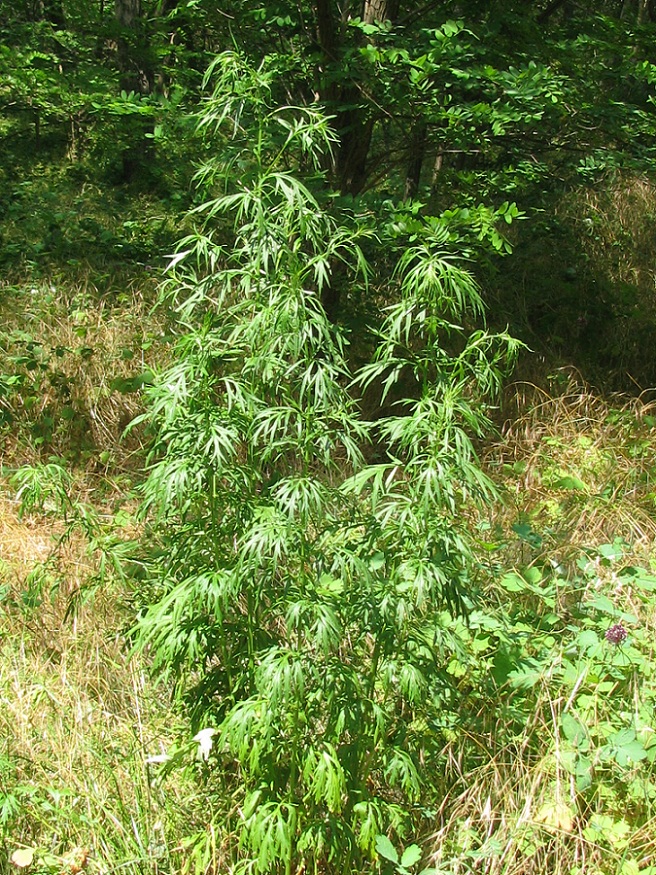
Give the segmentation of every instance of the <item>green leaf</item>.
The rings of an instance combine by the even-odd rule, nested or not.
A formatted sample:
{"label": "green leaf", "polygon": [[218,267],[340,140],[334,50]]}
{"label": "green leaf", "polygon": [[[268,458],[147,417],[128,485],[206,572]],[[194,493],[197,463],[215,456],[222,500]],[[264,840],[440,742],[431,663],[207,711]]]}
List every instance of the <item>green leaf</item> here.
{"label": "green leaf", "polygon": [[535,667],[526,664],[525,666],[509,673],[508,679],[514,688],[524,690],[530,689],[540,682],[544,676],[544,672],[542,668],[536,665]]}
{"label": "green leaf", "polygon": [[596,631],[592,629],[585,629],[580,631],[576,637],[576,642],[581,650],[585,651],[589,656],[594,649],[599,647],[601,642]]}
{"label": "green leaf", "polygon": [[369,567],[371,571],[376,571],[380,570],[385,567],[386,559],[385,561],[385,556],[382,552],[378,552],[373,555],[369,561]]}
{"label": "green leaf", "polygon": [[318,591],[319,595],[334,596],[339,596],[344,590],[344,582],[335,578],[328,574],[324,574],[320,576]]}
{"label": "green leaf", "polygon": [[636,736],[635,730],[631,729],[625,729],[610,737],[608,741],[609,745],[613,750],[615,759],[618,765],[625,767],[631,763],[639,762],[647,757],[647,752]]}
{"label": "green leaf", "polygon": [[512,525],[512,529],[520,539],[526,542],[531,546],[538,549],[542,543],[542,539],[540,535],[535,532],[529,524],[525,523],[516,523]]}
{"label": "green leaf", "polygon": [[586,604],[588,607],[596,609],[603,614],[614,617],[619,613],[611,599],[602,594],[595,594]]}
{"label": "green leaf", "polygon": [[631,567],[626,567],[618,576],[619,578],[633,586],[648,592],[656,592],[656,575],[651,574],[643,569]]}
{"label": "green leaf", "polygon": [[589,750],[589,740],[587,732],[583,724],[570,713],[566,712],[561,717],[561,725],[564,737],[578,750],[585,751]]}
{"label": "green leaf", "polygon": [[375,844],[376,850],[379,855],[395,864],[398,864],[399,859],[397,851],[392,843],[387,836],[379,834],[376,838]]}
{"label": "green leaf", "polygon": [[418,845],[414,844],[406,848],[401,858],[401,866],[407,869],[415,865],[420,859],[422,855],[421,849]]}
{"label": "green leaf", "polygon": [[515,572],[510,572],[502,576],[499,582],[501,586],[509,592],[522,592],[527,590],[526,581],[520,575]]}
{"label": "green leaf", "polygon": [[542,573],[539,568],[535,567],[529,567],[524,570],[523,575],[527,582],[534,587],[541,583],[542,579]]}
{"label": "green leaf", "polygon": [[582,792],[589,788],[592,784],[593,764],[591,759],[585,756],[579,756],[575,766],[575,782],[577,791]]}
{"label": "green leaf", "polygon": [[613,561],[622,557],[624,553],[623,545],[620,542],[616,541],[612,544],[603,544],[598,547],[597,550],[600,555],[608,560]]}
{"label": "green leaf", "polygon": [[588,492],[588,488],[584,482],[578,477],[571,475],[567,475],[560,478],[553,483],[554,487],[558,489]]}

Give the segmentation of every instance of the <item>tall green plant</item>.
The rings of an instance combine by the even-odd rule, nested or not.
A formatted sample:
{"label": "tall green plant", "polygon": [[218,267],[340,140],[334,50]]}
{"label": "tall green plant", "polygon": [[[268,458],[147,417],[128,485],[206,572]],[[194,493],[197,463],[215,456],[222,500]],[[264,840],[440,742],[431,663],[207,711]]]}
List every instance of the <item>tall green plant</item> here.
{"label": "tall green plant", "polygon": [[[337,222],[328,212],[320,168],[333,143],[329,123],[318,107],[273,107],[270,86],[276,70],[252,68],[235,55],[220,55],[207,77],[217,83],[201,114],[200,125],[211,133],[219,158],[202,168],[197,179],[209,196],[198,212],[206,218],[202,232],[181,242],[170,290],[183,326],[176,362],[152,389],[150,417],[158,429],[143,506],[150,519],[152,602],[139,621],[140,642],[151,648],[156,666],[173,671],[197,728],[214,729],[208,784],[222,801],[223,830],[236,836],[230,852],[243,868],[258,872],[295,871],[299,865],[348,872],[373,857],[377,834],[391,829],[401,832],[427,808],[436,779],[446,710],[457,712],[456,683],[447,671],[451,651],[460,645],[449,627],[473,597],[471,543],[461,512],[466,501],[488,498],[494,491],[477,466],[470,437],[486,427],[482,398],[498,385],[500,358],[512,356],[513,343],[478,332],[469,337],[456,321],[482,309],[474,281],[439,230],[402,256],[391,284],[398,299],[378,328],[375,357],[357,376],[351,373],[344,334],[327,319],[319,297],[339,261],[355,283],[366,284],[370,269],[357,242],[365,233]],[[395,415],[367,423],[354,397],[358,383],[401,397],[401,385],[415,387]],[[232,219],[231,246],[219,246],[215,229],[222,216]],[[367,466],[363,451],[373,443],[384,461]]]}

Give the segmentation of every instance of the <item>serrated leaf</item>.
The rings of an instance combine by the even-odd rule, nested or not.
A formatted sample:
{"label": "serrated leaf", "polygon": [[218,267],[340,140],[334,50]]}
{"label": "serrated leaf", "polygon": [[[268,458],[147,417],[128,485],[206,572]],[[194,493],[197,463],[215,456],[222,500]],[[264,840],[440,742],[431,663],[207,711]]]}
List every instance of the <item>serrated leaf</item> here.
{"label": "serrated leaf", "polygon": [[542,680],[543,676],[543,671],[539,668],[534,668],[529,666],[525,666],[520,669],[509,673],[508,679],[513,687],[517,689],[524,690],[532,688]]}
{"label": "serrated leaf", "polygon": [[603,557],[611,561],[617,559],[621,558],[624,552],[621,545],[617,542],[612,544],[602,544],[597,549],[598,553]]}
{"label": "serrated leaf", "polygon": [[344,581],[333,578],[330,574],[322,574],[319,580],[319,587],[318,591],[320,595],[337,596],[341,594],[344,589]]}
{"label": "serrated leaf", "polygon": [[647,757],[647,752],[638,740],[626,744],[616,750],[615,758],[617,763],[621,766],[627,766],[631,763],[635,763],[639,762]]}
{"label": "serrated leaf", "polygon": [[542,573],[539,568],[533,567],[529,567],[524,570],[523,576],[528,583],[536,587],[542,580]]}
{"label": "serrated leaf", "polygon": [[582,723],[569,713],[564,713],[561,718],[561,725],[565,738],[578,750],[587,750],[589,747],[589,742],[586,730]]}
{"label": "serrated leaf", "polygon": [[576,640],[580,648],[585,651],[590,655],[590,650],[599,647],[600,643],[599,637],[595,631],[591,629],[583,629],[577,636]]}
{"label": "serrated leaf", "polygon": [[513,572],[509,572],[502,577],[499,582],[504,589],[509,592],[520,592],[526,590],[526,581],[519,575]]}

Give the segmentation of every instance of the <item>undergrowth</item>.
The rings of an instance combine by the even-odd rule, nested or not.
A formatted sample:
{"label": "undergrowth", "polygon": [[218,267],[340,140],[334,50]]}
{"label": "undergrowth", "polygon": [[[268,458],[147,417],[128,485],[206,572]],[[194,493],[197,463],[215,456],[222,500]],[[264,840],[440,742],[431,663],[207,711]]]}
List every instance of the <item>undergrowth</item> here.
{"label": "undergrowth", "polygon": [[504,487],[505,503],[480,524],[487,587],[486,610],[472,614],[467,632],[477,656],[475,671],[467,670],[467,694],[463,699],[465,730],[448,745],[453,781],[439,810],[438,828],[432,839],[437,867],[446,872],[525,873],[551,871],[573,873],[636,873],[653,871],[656,787],[653,712],[655,687],[653,517],[655,468],[652,455],[656,433],[652,405],[633,400],[603,401],[586,387],[573,381],[562,395],[550,396],[534,387],[515,386],[514,402],[524,414],[511,416],[502,439],[486,451],[486,465]]}
{"label": "undergrowth", "polygon": [[144,666],[130,656],[124,633],[130,616],[126,590],[108,574],[90,602],[75,598],[99,569],[80,530],[62,541],[63,525],[44,504],[19,517],[14,490],[5,484],[0,505],[1,584],[0,621],[0,864],[5,872],[20,867],[39,874],[124,871],[130,873],[182,871],[183,859],[180,839],[204,804],[193,781],[157,782],[148,758],[159,756],[175,737],[178,720],[171,713],[165,696],[147,677]]}
{"label": "undergrowth", "polygon": [[[503,487],[504,502],[478,520],[478,552],[486,606],[450,630],[458,644],[444,667],[458,692],[458,706],[442,729],[441,773],[433,776],[436,802],[426,806],[422,829],[377,844],[380,871],[406,863],[413,872],[427,865],[444,874],[528,875],[550,871],[570,875],[635,875],[653,872],[656,786],[653,708],[656,697],[653,594],[656,582],[651,563],[655,425],[649,403],[602,400],[578,383],[563,394],[550,397],[530,386],[515,389],[523,417],[512,416],[502,438],[486,450],[485,465]],[[129,656],[124,635],[132,620],[131,583],[108,576],[87,600],[72,598],[98,571],[98,553],[91,550],[78,505],[99,500],[93,474],[60,479],[36,466],[6,484],[0,518],[2,564],[2,629],[0,789],[4,861],[32,859],[28,871],[46,875],[63,872],[221,872],[227,865],[226,800],[206,782],[215,755],[211,735],[193,740],[183,718],[149,677],[146,664]],[[106,525],[134,529],[133,505],[105,486],[105,501],[95,508]],[[69,538],[61,515],[62,486],[71,499]]]}
{"label": "undergrowth", "polygon": [[[203,168],[208,222],[237,213],[230,251],[202,232],[188,238],[169,287],[182,334],[173,350],[166,317],[153,311],[154,291],[147,272],[63,273],[5,282],[0,303],[0,420],[5,478],[0,506],[0,867],[43,875],[124,872],[134,875],[371,871],[444,875],[652,875],[656,872],[655,677],[656,408],[647,400],[602,397],[582,382],[556,375],[553,393],[526,383],[508,390],[507,421],[498,439],[489,438],[486,402],[501,385],[500,338],[460,327],[483,317],[478,287],[436,217],[388,247],[387,258],[403,253],[384,293],[394,302],[367,343],[378,351],[352,384],[345,336],[327,321],[317,295],[330,286],[330,262],[337,259],[364,296],[371,271],[351,224],[339,225],[309,191],[331,135],[318,112],[267,111],[269,79],[227,58],[203,124],[217,136],[233,111],[225,78],[234,75],[249,112],[237,111],[218,164]],[[620,254],[611,265],[608,213],[618,200],[618,222],[631,225],[644,206],[638,186],[611,192],[609,205],[590,199],[590,244],[616,287],[650,280]],[[567,331],[584,343],[589,326],[568,308],[544,317],[557,347]],[[375,423],[362,418],[353,397],[362,388],[380,396]],[[139,500],[132,491],[144,468],[144,446],[150,449],[150,477]],[[230,153],[252,173],[247,185],[231,177]],[[280,163],[286,149],[307,178],[298,179]],[[637,349],[620,350],[612,366],[630,367]],[[570,301],[573,276],[561,276],[563,300]],[[223,173],[235,189],[215,195]],[[61,221],[77,228],[72,209]]]}
{"label": "undergrowth", "polygon": [[486,457],[495,477],[506,483],[506,498],[521,519],[545,533],[549,546],[567,549],[567,545],[577,548],[620,538],[647,556],[656,535],[656,467],[653,450],[656,433],[656,406],[653,401],[619,396],[605,398],[585,384],[577,374],[563,372],[560,389],[551,393],[532,384],[517,384],[511,388],[502,440],[487,450]]}
{"label": "undergrowth", "polygon": [[526,357],[522,366],[522,377],[542,385],[557,367],[577,368],[587,382],[606,391],[617,391],[635,394],[654,386],[656,375],[651,349],[656,321],[653,254],[656,237],[656,203],[654,186],[648,179],[616,170],[593,186],[583,185],[553,193],[549,210],[530,213],[530,221],[513,227],[514,255],[485,274],[490,310],[496,324],[506,325],[537,354]]}
{"label": "undergrowth", "polygon": [[124,430],[142,408],[141,396],[144,386],[152,381],[152,367],[167,356],[167,325],[161,314],[154,314],[155,287],[148,275],[137,275],[126,269],[103,276],[90,273],[88,268],[72,275],[60,274],[21,283],[6,282],[0,289],[0,311],[3,323],[0,333],[0,431],[5,465],[60,456],[72,464],[101,471],[138,468],[142,463],[143,434],[136,429],[127,437]]}

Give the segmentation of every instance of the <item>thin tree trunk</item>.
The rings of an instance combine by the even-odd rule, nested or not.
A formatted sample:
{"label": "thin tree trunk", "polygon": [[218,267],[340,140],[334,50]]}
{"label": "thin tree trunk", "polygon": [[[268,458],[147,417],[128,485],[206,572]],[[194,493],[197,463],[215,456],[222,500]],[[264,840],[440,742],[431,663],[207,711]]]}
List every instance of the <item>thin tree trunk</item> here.
{"label": "thin tree trunk", "polygon": [[65,28],[66,21],[61,0],[43,0],[42,6],[43,14],[43,18],[51,23],[55,28]]}
{"label": "thin tree trunk", "polygon": [[548,5],[537,17],[537,22],[540,24],[544,24],[551,16],[554,13],[560,8],[567,5],[568,0],[553,0]]}
{"label": "thin tree trunk", "polygon": [[394,21],[398,15],[400,0],[365,0],[364,5],[362,18],[367,23],[383,22],[388,20]]}
{"label": "thin tree trunk", "polygon": [[426,148],[427,126],[424,121],[416,126],[411,140],[410,149],[410,155],[406,173],[404,196],[405,201],[412,199],[416,196],[419,186]]}
{"label": "thin tree trunk", "polygon": [[[357,195],[363,190],[367,179],[367,160],[370,151],[375,122],[366,106],[362,106],[363,96],[356,83],[342,92],[340,102],[350,107],[337,114],[337,124],[340,141],[336,170],[340,189],[343,194]],[[370,24],[394,19],[398,14],[399,0],[364,0],[362,11],[362,18],[365,23]]]}
{"label": "thin tree trunk", "polygon": [[431,196],[435,195],[437,186],[444,162],[444,152],[438,152],[435,157],[431,178]]}
{"label": "thin tree trunk", "polygon": [[142,17],[141,0],[115,0],[115,18],[123,30],[118,40],[118,56],[121,73],[121,88],[127,92],[146,94],[150,93],[151,88],[152,72],[149,68],[147,48],[142,30],[143,22]]}
{"label": "thin tree trunk", "polygon": [[[121,90],[130,93],[148,95],[152,92],[153,73],[144,27],[142,13],[141,0],[115,0],[115,17],[122,30],[118,40],[118,61],[121,72],[120,83]],[[121,155],[122,171],[122,181],[129,183],[134,181],[152,158],[152,141],[145,135],[152,132],[152,125],[150,121],[143,123],[138,117],[134,123],[136,129],[134,138],[135,142],[126,148]]]}

